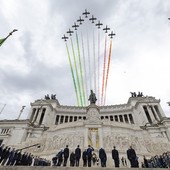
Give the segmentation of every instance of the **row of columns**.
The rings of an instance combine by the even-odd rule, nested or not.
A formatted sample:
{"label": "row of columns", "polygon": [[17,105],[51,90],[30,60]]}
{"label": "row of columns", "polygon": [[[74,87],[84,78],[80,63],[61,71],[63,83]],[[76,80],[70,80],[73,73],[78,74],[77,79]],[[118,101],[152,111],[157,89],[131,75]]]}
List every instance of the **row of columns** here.
{"label": "row of columns", "polygon": [[132,114],[126,114],[122,115],[117,115],[111,116],[113,115],[109,116],[101,116],[101,119],[109,119],[111,121],[121,122],[130,124],[134,124],[134,120]]}
{"label": "row of columns", "polygon": [[[134,120],[132,114],[127,114],[123,115],[117,115],[111,116],[113,115],[109,116],[101,116],[101,120],[107,120],[119,122],[122,122],[130,124],[134,124]],[[68,116],[60,115],[56,115],[56,117],[55,124],[57,125],[59,124],[73,122],[79,120],[86,120],[86,116]]]}
{"label": "row of columns", "polygon": [[154,122],[159,122],[162,118],[161,114],[157,105],[143,105],[143,107],[146,117],[147,117],[147,121],[151,124]]}
{"label": "row of columns", "polygon": [[64,123],[74,122],[78,120],[83,120],[81,119],[86,120],[86,116],[70,116],[56,115],[55,125],[56,123],[56,125]]}
{"label": "row of columns", "polygon": [[41,108],[43,107],[39,108],[33,108],[33,109],[30,120],[33,124],[34,123],[37,122],[40,126],[42,124],[44,116],[45,116],[46,108]]}

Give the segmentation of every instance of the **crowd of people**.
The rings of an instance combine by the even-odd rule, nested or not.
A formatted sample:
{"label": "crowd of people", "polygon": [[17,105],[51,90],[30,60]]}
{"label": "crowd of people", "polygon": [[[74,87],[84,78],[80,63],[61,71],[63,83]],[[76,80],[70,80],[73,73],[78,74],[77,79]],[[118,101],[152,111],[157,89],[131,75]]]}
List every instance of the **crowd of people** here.
{"label": "crowd of people", "polygon": [[[94,151],[94,150],[89,144],[87,149],[86,149],[82,152],[78,144],[77,148],[74,151],[70,152],[68,145],[63,149],[62,149],[52,158],[52,162],[43,158],[38,157],[26,152],[22,153],[23,151],[24,150],[20,149],[11,148],[2,144],[0,147],[0,165],[3,166],[57,166],[68,166],[68,162],[70,163],[70,167],[79,166],[81,158],[83,162],[83,167],[99,166],[99,163],[101,167],[106,167],[107,159],[107,155],[104,149],[100,148],[98,152],[98,157],[97,155]],[[134,149],[130,146],[126,153],[127,153],[127,157],[129,161],[131,168],[133,168],[141,166],[143,168],[170,168],[170,152],[163,153],[162,155],[158,155],[154,156],[149,159],[147,159],[144,155],[143,159],[143,163],[142,161],[140,166],[139,164],[138,158]],[[119,153],[115,146],[114,146],[111,152],[111,155],[114,162],[114,166],[117,167],[123,166],[127,166],[127,162],[125,157],[119,158]]]}
{"label": "crowd of people", "polygon": [[[107,155],[104,149],[102,148],[99,149],[98,156],[97,155],[94,151],[93,153],[94,150],[89,144],[87,149],[85,149],[81,154],[81,150],[79,146],[79,144],[77,147],[74,152],[69,153],[69,149],[67,144],[65,148],[60,150],[56,155],[56,156],[52,158],[53,166],[66,166],[69,158],[70,165],[71,167],[75,166],[79,166],[80,159],[82,158],[83,163],[83,167],[91,167],[92,165],[94,166],[98,166],[100,161],[100,166],[102,167],[106,167],[107,159]],[[119,155],[118,150],[117,152],[115,145],[112,151],[112,158],[114,161],[115,167],[119,167]],[[122,166],[127,166],[127,163],[125,158],[123,157],[121,158]]]}
{"label": "crowd of people", "polygon": [[2,166],[6,165],[7,166],[38,166],[50,166],[51,164],[51,162],[50,161],[43,158],[37,157],[39,156],[34,156],[30,153],[24,152],[23,154],[22,151],[23,150],[19,149],[11,148],[2,144],[0,147],[0,165]]}
{"label": "crowd of people", "polygon": [[149,158],[151,159],[146,159],[145,155],[143,159],[142,166],[144,168],[170,168],[170,152],[165,152],[167,153],[163,153],[162,155],[154,155],[156,156]]}

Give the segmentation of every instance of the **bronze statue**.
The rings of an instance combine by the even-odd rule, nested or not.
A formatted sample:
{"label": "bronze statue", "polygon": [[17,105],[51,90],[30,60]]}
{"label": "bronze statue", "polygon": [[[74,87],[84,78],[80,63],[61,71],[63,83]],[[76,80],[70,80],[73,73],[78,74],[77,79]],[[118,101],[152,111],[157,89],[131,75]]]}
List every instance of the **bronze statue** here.
{"label": "bronze statue", "polygon": [[129,92],[131,93],[131,97],[143,97],[143,92],[138,92],[138,94],[135,92]]}
{"label": "bronze statue", "polygon": [[51,94],[51,98],[52,100],[56,100],[56,94],[54,95],[55,94]]}
{"label": "bronze statue", "polygon": [[46,96],[45,94],[45,99],[47,100],[51,99],[50,98],[48,93]]}
{"label": "bronze statue", "polygon": [[90,104],[95,104],[97,100],[95,93],[94,94],[92,89],[91,92],[91,93],[88,100],[90,101]]}

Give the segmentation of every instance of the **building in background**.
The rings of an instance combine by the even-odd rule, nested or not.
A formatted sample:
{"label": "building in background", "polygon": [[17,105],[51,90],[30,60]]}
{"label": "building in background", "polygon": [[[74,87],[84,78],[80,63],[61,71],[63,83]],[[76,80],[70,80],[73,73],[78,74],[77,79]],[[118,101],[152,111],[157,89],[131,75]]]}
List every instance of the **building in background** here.
{"label": "building in background", "polygon": [[141,158],[144,156],[153,156],[167,151],[170,147],[170,118],[166,117],[160,105],[160,101],[150,96],[140,96],[140,97],[132,95],[126,104],[103,106],[98,106],[95,104],[91,104],[87,107],[65,106],[61,105],[55,97],[36,100],[32,103],[28,119],[24,120],[0,120],[0,142],[6,145],[20,149],[31,146],[25,150],[23,150],[42,157],[51,158],[63,148],[67,145],[69,146],[70,150],[74,151],[78,144],[82,150],[86,149],[89,144],[94,148],[94,152],[98,155],[98,151],[101,147],[105,149],[108,155],[108,159],[111,165],[113,164],[111,157],[111,151],[115,145],[119,151],[120,157],[126,157],[126,152],[130,145],[136,150],[137,155]]}

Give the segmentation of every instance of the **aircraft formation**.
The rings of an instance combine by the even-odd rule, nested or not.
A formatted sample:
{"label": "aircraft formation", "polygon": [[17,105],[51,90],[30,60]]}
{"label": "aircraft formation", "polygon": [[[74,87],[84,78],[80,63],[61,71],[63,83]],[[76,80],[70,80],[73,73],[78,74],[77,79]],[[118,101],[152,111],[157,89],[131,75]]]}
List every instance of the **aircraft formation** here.
{"label": "aircraft formation", "polygon": [[[112,50],[112,40],[115,34],[107,24],[104,28],[104,24],[86,9],[82,14],[70,27],[63,36],[62,38],[66,43],[66,49],[68,56],[72,78],[76,95],[77,103],[78,106],[87,106],[88,96],[90,89],[94,91],[97,97],[98,101],[97,105],[105,105],[107,88],[109,73],[110,65]],[[103,69],[102,67],[103,64]]]}
{"label": "aircraft formation", "polygon": [[[90,18],[89,17],[90,13],[90,12],[87,11],[87,9],[84,10],[86,11],[81,14],[86,18],[89,18],[89,20],[92,22],[90,23],[96,23],[94,22],[98,19],[96,18],[95,18],[93,14]],[[74,28],[74,30],[78,30],[77,29],[84,21],[84,19],[80,16],[78,20],[76,22],[75,21],[73,26],[72,24],[72,28]],[[98,21],[95,25],[95,27],[96,25],[99,30],[103,24],[100,22],[100,20],[98,20]],[[106,32],[104,33],[109,33],[107,32],[111,29],[106,25],[107,26],[102,29]],[[68,36],[73,36],[71,35],[75,32],[69,28],[69,31],[66,32],[70,35]],[[111,33],[107,35],[111,37],[109,38],[113,38],[114,35],[115,37],[115,32],[114,34],[112,30]],[[69,37],[64,34],[65,35],[61,38],[65,41],[67,41]],[[78,24],[75,23],[78,22]]]}

